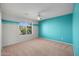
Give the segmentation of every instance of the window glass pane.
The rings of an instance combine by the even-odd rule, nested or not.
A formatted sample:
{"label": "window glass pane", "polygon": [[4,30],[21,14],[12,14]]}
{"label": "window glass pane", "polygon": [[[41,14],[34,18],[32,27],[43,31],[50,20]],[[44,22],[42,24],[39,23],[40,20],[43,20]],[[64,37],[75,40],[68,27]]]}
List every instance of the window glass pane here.
{"label": "window glass pane", "polygon": [[19,25],[19,29],[21,33],[21,35],[30,34],[32,34],[32,24],[28,22],[20,22]]}

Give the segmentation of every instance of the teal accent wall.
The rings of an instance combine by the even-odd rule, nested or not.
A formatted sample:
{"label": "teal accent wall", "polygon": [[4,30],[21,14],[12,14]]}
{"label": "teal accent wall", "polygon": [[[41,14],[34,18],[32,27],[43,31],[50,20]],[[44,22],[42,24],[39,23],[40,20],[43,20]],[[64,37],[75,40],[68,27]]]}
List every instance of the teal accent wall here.
{"label": "teal accent wall", "polygon": [[2,23],[5,24],[18,24],[19,22],[14,21],[10,20],[2,20]]}
{"label": "teal accent wall", "polygon": [[[2,20],[2,24],[19,24],[19,22],[11,20]],[[33,26],[38,26],[38,24],[33,24]]]}
{"label": "teal accent wall", "polygon": [[40,26],[37,24],[33,24],[33,26]]}
{"label": "teal accent wall", "polygon": [[44,20],[39,21],[39,37],[48,39],[49,40],[55,40],[68,43],[72,44],[72,14],[68,14],[66,15],[60,16],[52,18],[51,18]]}
{"label": "teal accent wall", "polygon": [[74,53],[75,56],[79,56],[79,2],[78,4],[74,4],[74,8],[73,19],[73,41]]}

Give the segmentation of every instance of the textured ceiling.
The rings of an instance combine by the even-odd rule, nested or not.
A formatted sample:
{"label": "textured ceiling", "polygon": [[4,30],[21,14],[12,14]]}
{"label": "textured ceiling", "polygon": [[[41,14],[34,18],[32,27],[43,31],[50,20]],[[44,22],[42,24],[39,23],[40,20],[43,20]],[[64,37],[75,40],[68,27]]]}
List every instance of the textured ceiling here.
{"label": "textured ceiling", "polygon": [[74,12],[73,11],[73,4],[63,3],[3,3],[2,5],[1,3],[2,14],[2,18],[5,19],[14,19],[25,20],[29,19],[27,20],[37,20],[37,16],[39,12],[40,12],[40,13],[42,17],[42,19],[45,19],[58,16],[64,15],[70,13]]}

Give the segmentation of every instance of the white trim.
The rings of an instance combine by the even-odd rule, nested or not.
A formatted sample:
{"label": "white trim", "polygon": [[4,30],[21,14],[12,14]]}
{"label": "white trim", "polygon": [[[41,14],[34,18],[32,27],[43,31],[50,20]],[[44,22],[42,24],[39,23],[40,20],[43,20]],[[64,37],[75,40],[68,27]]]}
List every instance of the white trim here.
{"label": "white trim", "polygon": [[[73,44],[61,41],[53,40],[50,41],[55,41],[61,43],[62,43],[73,46]],[[48,40],[50,39],[42,38]]]}

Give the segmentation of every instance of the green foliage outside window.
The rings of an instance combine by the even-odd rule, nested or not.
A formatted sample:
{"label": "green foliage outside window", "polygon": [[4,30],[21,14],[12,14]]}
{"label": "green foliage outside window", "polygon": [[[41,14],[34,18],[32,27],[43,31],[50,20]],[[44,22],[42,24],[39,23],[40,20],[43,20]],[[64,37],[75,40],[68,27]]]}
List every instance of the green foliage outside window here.
{"label": "green foliage outside window", "polygon": [[22,35],[25,35],[26,33],[26,27],[24,26],[19,26],[20,31]]}
{"label": "green foliage outside window", "polygon": [[23,35],[28,34],[32,34],[32,26],[19,26],[19,28],[22,36]]}

